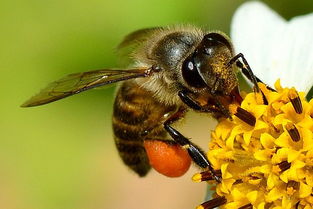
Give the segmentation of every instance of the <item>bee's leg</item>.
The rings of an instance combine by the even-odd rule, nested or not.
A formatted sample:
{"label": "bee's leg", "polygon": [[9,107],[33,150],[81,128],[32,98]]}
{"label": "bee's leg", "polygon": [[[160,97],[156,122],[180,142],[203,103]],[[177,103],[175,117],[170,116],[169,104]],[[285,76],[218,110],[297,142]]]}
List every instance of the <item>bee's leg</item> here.
{"label": "bee's leg", "polygon": [[216,171],[213,168],[211,164],[207,158],[205,153],[197,146],[190,141],[190,140],[185,137],[179,132],[171,126],[171,124],[180,118],[181,118],[184,113],[184,109],[180,109],[166,120],[163,125],[165,129],[170,135],[174,140],[174,141],[187,150],[189,155],[194,162],[199,166],[205,169],[209,169],[209,170],[216,181],[219,182],[221,181],[219,176],[218,176]]}
{"label": "bee's leg", "polygon": [[[249,79],[252,83],[253,82],[251,77],[250,76],[249,72],[240,61],[237,61],[236,64],[237,67],[241,69],[241,71],[245,77]],[[259,82],[265,84],[267,88],[268,89],[272,91],[276,91],[276,90],[266,84],[258,78],[259,77],[254,76],[257,82]]]}
{"label": "bee's leg", "polygon": [[178,92],[178,95],[183,102],[189,107],[194,110],[203,112],[203,107],[196,101],[191,98],[188,91],[186,90],[182,90]]}
{"label": "bee's leg", "polygon": [[225,117],[230,118],[231,118],[231,115],[228,109],[226,108],[225,107],[221,102],[216,94],[216,92],[218,88],[220,80],[218,79],[217,78],[212,89],[211,90],[211,94],[214,99],[216,105],[218,109],[222,112]]}
{"label": "bee's leg", "polygon": [[226,108],[225,107],[220,101],[217,96],[213,95],[213,97],[215,101],[217,107],[223,115],[224,117],[232,119],[230,118],[232,118],[230,113],[228,109]]}
{"label": "bee's leg", "polygon": [[[241,71],[245,77],[253,83],[255,87],[257,92],[259,92],[258,84],[257,86],[256,83],[259,82],[265,84],[268,89],[272,91],[276,91],[276,90],[267,85],[256,76],[254,74],[249,65],[247,61],[242,53],[239,53],[231,59],[227,65],[230,66],[235,63],[236,63],[236,66],[241,69]],[[238,59],[241,58],[243,62],[243,63]]]}
{"label": "bee's leg", "polygon": [[221,112],[220,109],[213,105],[209,105],[203,106],[201,105],[191,97],[189,91],[187,90],[180,90],[178,94],[180,98],[186,105],[192,109],[200,112],[215,113],[219,113]]}
{"label": "bee's leg", "polygon": [[[259,79],[254,75],[247,61],[242,53],[239,53],[230,60],[227,65],[229,67],[233,64],[235,63],[241,69],[243,73],[254,85],[256,92],[259,92],[260,90],[257,83]],[[242,64],[239,60],[239,58],[241,58],[243,62]],[[241,64],[238,64],[236,63],[240,63]]]}

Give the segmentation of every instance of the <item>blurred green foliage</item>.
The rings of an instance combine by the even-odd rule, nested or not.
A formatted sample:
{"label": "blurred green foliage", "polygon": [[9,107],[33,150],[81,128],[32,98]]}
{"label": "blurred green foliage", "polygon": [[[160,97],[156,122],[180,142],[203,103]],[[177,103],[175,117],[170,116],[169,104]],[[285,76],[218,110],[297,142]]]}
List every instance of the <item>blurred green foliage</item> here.
{"label": "blurred green foliage", "polygon": [[[9,1],[1,0],[0,5],[0,28],[1,110],[0,125],[1,129],[0,162],[0,208],[11,209],[75,209],[92,208],[99,209],[111,205],[107,200],[102,204],[91,204],[95,199],[98,190],[103,192],[103,198],[114,186],[108,177],[114,173],[110,170],[111,156],[114,164],[121,164],[115,151],[110,126],[111,110],[114,89],[96,90],[41,107],[24,109],[18,107],[21,103],[49,82],[69,73],[116,66],[115,47],[124,35],[134,30],[146,27],[190,23],[209,29],[228,31],[232,15],[237,7],[244,1],[224,0],[134,0],[130,1],[120,0],[111,1],[99,0],[48,0],[44,1],[36,0],[13,0]],[[313,4],[312,0],[295,1],[291,0],[266,0],[268,4],[286,18],[312,12]],[[110,188],[108,191],[102,191],[102,187]],[[90,178],[99,178],[91,181]],[[95,174],[90,172],[100,172]]]}

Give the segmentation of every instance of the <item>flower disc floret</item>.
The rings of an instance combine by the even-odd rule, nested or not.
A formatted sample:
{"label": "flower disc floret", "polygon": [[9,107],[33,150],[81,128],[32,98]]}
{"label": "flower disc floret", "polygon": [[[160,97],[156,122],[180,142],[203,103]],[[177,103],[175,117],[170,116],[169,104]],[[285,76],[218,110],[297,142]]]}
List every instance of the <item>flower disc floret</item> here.
{"label": "flower disc floret", "polygon": [[[270,208],[280,209],[298,208],[313,209],[313,195],[312,191],[313,183],[313,105],[313,101],[306,101],[304,93],[299,93],[293,88],[282,88],[278,79],[275,85],[276,92],[269,89],[262,83],[259,84],[261,91],[260,93],[250,93],[246,95],[240,107],[249,112],[256,118],[256,122],[254,126],[249,125],[235,115],[230,119],[222,119],[212,133],[212,140],[209,145],[208,158],[216,170],[220,171],[222,182],[216,185],[215,192],[215,197],[224,197],[226,200],[220,208],[255,208],[259,209]],[[215,181],[207,181],[211,184],[215,184]]]}

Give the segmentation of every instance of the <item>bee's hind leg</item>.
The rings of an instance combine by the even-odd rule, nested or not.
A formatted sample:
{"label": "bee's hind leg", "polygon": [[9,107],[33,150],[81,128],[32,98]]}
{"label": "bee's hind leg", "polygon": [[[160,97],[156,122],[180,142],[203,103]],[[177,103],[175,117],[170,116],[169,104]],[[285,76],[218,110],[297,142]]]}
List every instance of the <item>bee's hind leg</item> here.
{"label": "bee's hind leg", "polygon": [[189,139],[185,137],[179,132],[171,126],[171,124],[181,118],[184,113],[184,109],[179,109],[179,110],[167,119],[163,124],[165,129],[170,135],[174,140],[177,143],[181,146],[188,151],[188,153],[191,158],[196,164],[202,168],[207,169],[210,171],[213,177],[217,182],[221,182],[220,178],[216,172],[207,158],[205,153],[199,147],[192,143]]}

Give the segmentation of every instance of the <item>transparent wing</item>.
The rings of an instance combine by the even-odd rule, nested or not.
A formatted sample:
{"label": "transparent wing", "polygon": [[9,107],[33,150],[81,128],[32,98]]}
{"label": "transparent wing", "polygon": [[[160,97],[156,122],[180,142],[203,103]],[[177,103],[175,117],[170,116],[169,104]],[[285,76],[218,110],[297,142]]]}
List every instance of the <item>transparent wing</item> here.
{"label": "transparent wing", "polygon": [[151,36],[153,34],[157,31],[163,29],[160,27],[155,27],[151,28],[141,29],[133,32],[127,35],[118,46],[117,48],[117,52],[119,56],[119,58],[120,64],[125,65],[125,66],[129,64],[134,62],[134,58],[133,56],[138,50]]}
{"label": "transparent wing", "polygon": [[32,97],[23,104],[22,103],[21,107],[29,107],[41,105],[45,104],[67,97],[87,90],[116,82],[135,78],[148,76],[150,69],[148,68],[135,68],[137,69],[123,70],[113,70],[107,69],[91,71],[71,74],[64,77],[49,84],[46,88],[42,89],[39,93]]}
{"label": "transparent wing", "polygon": [[131,45],[135,45],[139,44],[143,41],[148,39],[150,35],[154,33],[155,31],[163,29],[160,27],[154,27],[152,28],[148,28],[137,30],[131,33],[124,37],[123,41],[118,45],[118,49],[122,49]]}

